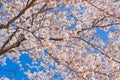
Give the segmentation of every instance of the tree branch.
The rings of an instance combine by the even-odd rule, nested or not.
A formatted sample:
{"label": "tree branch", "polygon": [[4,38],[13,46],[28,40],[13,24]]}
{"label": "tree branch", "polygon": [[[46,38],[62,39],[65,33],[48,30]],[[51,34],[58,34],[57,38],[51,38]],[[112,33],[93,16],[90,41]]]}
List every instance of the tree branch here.
{"label": "tree branch", "polygon": [[15,34],[17,31],[16,29],[16,31],[11,34],[11,35],[3,45],[1,48],[2,49],[6,46]]}
{"label": "tree branch", "polygon": [[[19,14],[9,21],[5,27],[4,25],[4,29],[5,28],[8,28],[10,24],[14,22],[16,20],[22,15],[23,15],[28,8],[30,8],[35,1],[36,0],[33,0],[27,5],[26,6],[23,10],[21,10]],[[1,25],[0,28],[1,30],[3,27]]]}
{"label": "tree branch", "polygon": [[106,54],[106,53],[99,49],[94,45],[91,43],[80,37],[75,37],[73,38],[78,38],[86,43],[91,46],[95,49],[97,50],[103,55],[109,59],[115,62],[120,64],[120,61],[115,60],[117,59],[112,58]]}
{"label": "tree branch", "polygon": [[17,41],[11,45],[5,48],[6,49],[1,49],[0,51],[0,55],[2,55],[12,49],[12,48],[19,47],[21,43],[25,40],[26,40],[23,34],[20,34]]}
{"label": "tree branch", "polygon": [[79,35],[79,33],[84,31],[89,30],[96,28],[99,28],[97,27],[102,28],[114,25],[120,25],[120,23],[113,23],[115,24],[109,23],[111,24],[102,25],[104,26],[100,25],[102,26],[97,25],[93,27],[87,28],[82,29],[82,30],[77,32]]}
{"label": "tree branch", "polygon": [[117,15],[111,14],[108,12],[96,6],[90,2],[86,0],[84,0],[94,7],[99,10],[109,15],[110,16],[112,16],[118,19],[120,19],[120,17],[115,16]]}

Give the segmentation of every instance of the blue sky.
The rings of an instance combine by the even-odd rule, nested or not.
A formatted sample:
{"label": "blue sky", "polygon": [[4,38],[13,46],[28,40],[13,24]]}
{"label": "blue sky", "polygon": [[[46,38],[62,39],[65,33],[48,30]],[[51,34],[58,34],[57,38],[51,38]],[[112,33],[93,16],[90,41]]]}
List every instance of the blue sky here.
{"label": "blue sky", "polygon": [[[22,56],[20,58],[21,63],[23,68],[25,69],[23,70],[21,70],[20,66],[14,62],[10,59],[7,58],[7,62],[6,60],[7,65],[5,66],[0,65],[0,77],[3,77],[4,76],[10,79],[11,80],[12,80],[13,76],[15,79],[16,80],[20,80],[24,79],[25,80],[29,80],[25,74],[23,73],[26,72],[28,70],[30,70],[33,74],[35,70],[36,71],[38,71],[34,68],[30,68],[25,64],[28,64],[32,66],[33,64],[32,65],[32,60],[29,56],[28,54],[22,54],[21,52]],[[54,76],[54,80],[64,80],[61,75],[62,74],[55,74]],[[46,71],[44,67],[42,65],[39,69],[39,71],[41,71],[45,73]],[[49,66],[49,63],[48,65],[50,70],[51,67],[54,71],[56,69],[55,64],[53,66]],[[38,59],[38,64],[36,64],[36,66],[39,65],[41,65],[39,64],[43,62],[39,60]],[[47,54],[46,51],[45,54]],[[35,64],[34,65],[35,67]]]}

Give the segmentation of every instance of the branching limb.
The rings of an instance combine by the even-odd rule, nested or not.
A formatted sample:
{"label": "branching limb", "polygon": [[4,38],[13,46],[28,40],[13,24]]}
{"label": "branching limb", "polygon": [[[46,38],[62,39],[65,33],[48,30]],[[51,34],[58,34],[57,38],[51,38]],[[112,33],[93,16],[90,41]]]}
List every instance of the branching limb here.
{"label": "branching limb", "polygon": [[80,37],[75,37],[73,38],[77,38],[83,41],[94,48],[95,49],[97,50],[103,55],[109,59],[115,62],[120,64],[120,61],[118,61],[115,59],[109,56],[104,52],[91,43]]}
{"label": "branching limb", "polygon": [[120,23],[113,23],[115,24],[109,23],[111,24],[101,25],[97,25],[93,27],[87,28],[82,29],[82,30],[77,32],[79,35],[79,33],[84,31],[93,29],[98,28],[102,28],[114,25],[120,25]]}
{"label": "branching limb", "polygon": [[5,43],[3,45],[1,48],[2,49],[6,46],[15,34],[17,32],[17,28],[16,31],[12,33]]}
{"label": "branching limb", "polygon": [[25,40],[26,40],[23,34],[20,34],[16,42],[9,46],[5,48],[0,50],[0,55],[4,54],[13,48],[18,47],[19,47],[21,43]]}
{"label": "branching limb", "polygon": [[[36,0],[32,0],[28,5],[26,5],[24,9],[20,11],[20,13],[8,22],[6,26],[5,24],[4,28],[7,28],[8,28],[10,24],[11,24],[20,17],[22,16],[20,15],[23,15],[27,9],[29,9],[35,1]],[[2,26],[0,26],[0,30],[1,29],[4,27]]]}
{"label": "branching limb", "polygon": [[110,16],[114,17],[118,19],[120,19],[120,17],[118,17],[115,15],[114,14],[110,14],[109,12],[102,9],[96,6],[92,3],[86,0],[84,0],[94,7],[99,10],[105,13]]}

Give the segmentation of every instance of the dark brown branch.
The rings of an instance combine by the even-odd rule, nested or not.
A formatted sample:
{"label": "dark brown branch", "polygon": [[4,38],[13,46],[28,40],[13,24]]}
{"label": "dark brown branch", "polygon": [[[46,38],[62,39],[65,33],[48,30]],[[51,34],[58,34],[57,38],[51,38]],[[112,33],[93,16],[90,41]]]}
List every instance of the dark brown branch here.
{"label": "dark brown branch", "polygon": [[79,34],[81,32],[88,30],[94,29],[95,28],[99,28],[97,27],[102,28],[114,25],[120,25],[120,23],[113,23],[115,24],[110,23],[112,24],[108,24],[101,26],[97,25],[93,27],[82,29],[83,30],[76,32]]}
{"label": "dark brown branch", "polygon": [[5,26],[6,25],[0,24],[0,29],[4,28]]}
{"label": "dark brown branch", "polygon": [[120,25],[120,23],[116,23],[112,24],[113,23],[105,25],[101,26],[103,25],[99,26],[97,26],[102,28],[105,27],[115,25]]}
{"label": "dark brown branch", "polygon": [[41,13],[43,9],[48,5],[44,4],[38,12],[32,15],[36,15],[36,16]]}
{"label": "dark brown branch", "polygon": [[14,24],[11,24],[14,26],[19,29],[25,30],[26,31],[31,33],[33,32],[29,30],[19,26]]}
{"label": "dark brown branch", "polygon": [[28,5],[30,1],[31,0],[28,0],[26,3],[26,5]]}
{"label": "dark brown branch", "polygon": [[[49,38],[49,40],[60,41],[65,40],[62,38]],[[43,40],[46,38],[40,37],[39,38]]]}
{"label": "dark brown branch", "polygon": [[40,26],[42,22],[44,19],[45,15],[42,16],[44,17],[40,20],[39,25],[39,27],[32,31],[34,32],[40,29],[42,27]]}
{"label": "dark brown branch", "polygon": [[[56,62],[59,62],[59,59],[55,57],[50,53],[46,50],[47,54]],[[41,40],[42,39],[38,37],[33,33],[32,33],[35,38],[41,43],[42,47],[44,47],[44,45]]]}
{"label": "dark brown branch", "polygon": [[17,31],[16,29],[16,31],[11,34],[11,35],[3,45],[1,48],[2,49],[6,46],[15,34]]}
{"label": "dark brown branch", "polygon": [[99,71],[95,71],[93,70],[94,73],[98,74],[103,75],[109,78],[109,77],[108,73],[101,72]]}
{"label": "dark brown branch", "polygon": [[[35,15],[37,18],[38,14],[39,14],[43,12],[47,11],[51,9],[54,9],[54,7],[52,8],[43,9],[48,5],[44,4],[46,5],[42,5],[44,6],[36,13],[32,15]],[[45,14],[42,19],[41,19],[39,24],[41,24],[45,16]],[[40,29],[41,27],[40,26],[33,31],[34,32]],[[61,5],[57,5],[56,7],[59,6]]]}
{"label": "dark brown branch", "polygon": [[95,49],[97,50],[103,55],[109,59],[115,62],[120,64],[120,61],[118,61],[115,59],[109,56],[103,51],[99,49],[98,49],[96,45],[94,45],[86,40],[80,37],[70,37],[73,38],[77,38],[83,41],[94,48]]}
{"label": "dark brown branch", "polygon": [[44,4],[42,7],[37,13],[33,14],[32,15],[32,20],[31,25],[33,25],[34,19],[37,18],[38,14],[42,12],[42,10],[48,5]]}
{"label": "dark brown branch", "polygon": [[20,34],[16,42],[9,46],[4,49],[1,49],[0,51],[0,55],[2,55],[12,49],[12,48],[19,47],[21,43],[25,40],[26,40],[23,34]]}
{"label": "dark brown branch", "polygon": [[[8,22],[6,26],[5,25],[4,28],[8,28],[10,24],[14,22],[16,20],[22,15],[24,14],[26,10],[30,8],[35,1],[36,0],[32,0],[28,5],[26,5],[24,9],[20,11],[20,13]],[[0,27],[0,29],[3,28],[3,27]]]}
{"label": "dark brown branch", "polygon": [[84,0],[94,7],[99,10],[105,13],[110,16],[114,17],[118,19],[120,19],[120,17],[115,16],[117,15],[111,14],[108,12],[96,6],[90,2],[86,0]]}
{"label": "dark brown branch", "polygon": [[[22,29],[33,34],[35,31],[31,31],[27,29],[23,28],[16,25],[12,24],[13,26],[16,26],[16,28]],[[53,37],[49,38],[49,40],[60,41],[64,40],[63,38],[52,38]],[[37,38],[44,40],[45,38],[44,37],[38,37],[36,36]],[[35,36],[35,35],[34,35]]]}
{"label": "dark brown branch", "polygon": [[112,58],[106,54],[106,53],[99,49],[94,45],[91,43],[80,37],[75,37],[73,38],[77,38],[83,41],[94,48],[95,49],[97,50],[103,55],[109,59],[115,62],[120,64],[120,61],[115,60],[117,59]]}

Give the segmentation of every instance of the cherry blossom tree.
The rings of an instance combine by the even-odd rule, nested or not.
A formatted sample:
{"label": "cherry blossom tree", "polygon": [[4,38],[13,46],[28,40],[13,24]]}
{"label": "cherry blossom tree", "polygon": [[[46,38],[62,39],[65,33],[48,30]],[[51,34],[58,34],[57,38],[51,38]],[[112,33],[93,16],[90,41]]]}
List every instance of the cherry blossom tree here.
{"label": "cherry blossom tree", "polygon": [[[0,5],[0,61],[4,67],[6,64],[6,58],[10,58],[12,61],[14,57],[17,61],[13,61],[18,64],[21,68],[21,70],[25,70],[24,69],[19,58],[19,57],[27,53],[32,59],[33,65],[27,64],[30,68],[34,68],[38,69],[32,73],[30,70],[24,72],[28,77],[29,79],[40,80],[38,79],[47,80],[53,80],[54,75],[58,73],[66,80],[104,80],[109,80],[111,79],[116,80],[120,80],[120,0],[1,0]],[[108,36],[105,36],[109,39],[106,41],[98,35],[96,34],[99,30],[98,29],[103,30],[101,31],[107,32]],[[42,64],[47,72],[40,71],[39,68]],[[38,59],[43,62],[39,65],[34,65],[34,64],[38,63]],[[49,67],[55,65],[56,69],[49,69]]]}

